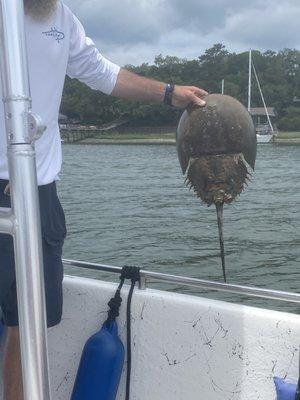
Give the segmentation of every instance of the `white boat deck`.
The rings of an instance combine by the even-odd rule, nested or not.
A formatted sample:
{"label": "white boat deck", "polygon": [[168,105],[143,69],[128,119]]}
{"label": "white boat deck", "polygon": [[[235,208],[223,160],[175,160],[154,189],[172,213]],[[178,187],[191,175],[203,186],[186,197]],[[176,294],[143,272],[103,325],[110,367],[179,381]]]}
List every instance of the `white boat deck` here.
{"label": "white boat deck", "polygon": [[[148,289],[135,291],[132,304],[132,342],[133,355],[131,400],[193,400],[197,399],[214,400],[274,400],[275,394],[272,378],[276,376],[284,377],[296,381],[298,372],[298,355],[300,331],[300,317],[297,315],[239,305],[197,297]],[[86,339],[98,329],[106,318],[107,302],[113,295],[117,284],[76,277],[65,277],[65,293],[64,314],[62,324],[49,330],[49,342],[52,400],[69,400],[82,349]],[[125,309],[127,286],[123,291],[123,304],[119,321],[121,338],[125,344]],[[117,400],[124,399],[125,377],[124,372]]]}

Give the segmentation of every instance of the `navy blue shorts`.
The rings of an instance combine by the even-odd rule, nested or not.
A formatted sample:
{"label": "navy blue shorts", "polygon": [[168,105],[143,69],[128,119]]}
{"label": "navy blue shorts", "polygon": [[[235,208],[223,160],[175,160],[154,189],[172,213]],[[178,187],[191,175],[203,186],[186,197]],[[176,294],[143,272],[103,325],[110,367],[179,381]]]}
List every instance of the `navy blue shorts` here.
{"label": "navy blue shorts", "polygon": [[[62,313],[62,283],[63,277],[62,252],[62,248],[66,233],[66,229],[64,212],[57,196],[56,187],[55,182],[47,185],[39,186],[39,196],[41,217],[43,254],[44,268],[47,317],[47,323],[48,327],[55,326],[61,321]],[[5,325],[10,326],[18,326],[18,318],[17,301],[13,241],[11,236],[4,234],[0,234],[0,304]],[[0,207],[10,208],[10,196],[3,193],[9,181],[0,179]]]}

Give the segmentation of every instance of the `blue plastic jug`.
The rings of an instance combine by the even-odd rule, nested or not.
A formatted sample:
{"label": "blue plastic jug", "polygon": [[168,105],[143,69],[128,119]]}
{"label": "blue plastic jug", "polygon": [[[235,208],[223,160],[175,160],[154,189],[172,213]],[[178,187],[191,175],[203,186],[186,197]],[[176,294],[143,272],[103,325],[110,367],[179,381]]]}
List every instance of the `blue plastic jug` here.
{"label": "blue plastic jug", "polygon": [[124,347],[118,335],[118,327],[116,322],[107,320],[103,325],[101,330],[89,338],[85,345],[82,355],[72,395],[70,400],[115,400],[124,363],[125,352]]}

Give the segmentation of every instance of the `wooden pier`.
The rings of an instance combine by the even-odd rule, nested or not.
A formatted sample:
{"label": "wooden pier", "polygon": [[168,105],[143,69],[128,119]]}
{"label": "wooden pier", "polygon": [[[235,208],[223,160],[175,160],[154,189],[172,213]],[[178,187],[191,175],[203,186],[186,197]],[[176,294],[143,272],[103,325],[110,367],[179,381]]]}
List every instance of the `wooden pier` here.
{"label": "wooden pier", "polygon": [[87,129],[81,130],[77,130],[71,129],[73,130],[65,129],[60,129],[62,142],[65,143],[72,143],[74,144],[82,141],[88,138],[91,138],[96,135],[100,132],[102,132],[102,130],[91,130]]}
{"label": "wooden pier", "polygon": [[[87,127],[83,126],[70,125],[66,127],[64,126],[60,126],[61,138],[64,143],[68,144],[85,143],[89,142],[89,144],[95,143],[102,140],[106,142],[105,136],[101,139],[101,135],[106,133],[122,135],[139,133],[140,134],[148,135],[153,134],[163,135],[167,132],[171,132],[175,134],[176,130],[176,126],[150,127],[146,127],[126,126],[128,120],[119,120],[112,123],[96,127],[96,126]],[[91,139],[90,141],[86,139]]]}
{"label": "wooden pier", "polygon": [[111,131],[118,128],[123,125],[127,124],[128,120],[124,118],[122,118],[115,121],[99,126],[87,126],[67,124],[61,124],[60,127],[61,138],[63,143],[77,143],[82,141],[88,138],[92,138],[100,133],[104,133],[108,131]]}

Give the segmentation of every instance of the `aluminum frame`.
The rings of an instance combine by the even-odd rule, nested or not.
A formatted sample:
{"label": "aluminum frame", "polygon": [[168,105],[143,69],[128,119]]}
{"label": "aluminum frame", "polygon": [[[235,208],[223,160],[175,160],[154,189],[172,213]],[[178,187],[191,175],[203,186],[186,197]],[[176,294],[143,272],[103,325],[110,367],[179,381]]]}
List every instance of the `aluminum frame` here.
{"label": "aluminum frame", "polygon": [[34,144],[33,143],[34,135],[41,131],[40,120],[30,112],[31,104],[28,71],[25,37],[23,0],[0,0],[0,54],[2,87],[7,139],[7,151],[12,209],[0,209],[0,231],[12,235],[14,240],[14,245],[19,317],[19,322],[24,400],[50,400],[50,390],[47,345],[47,340],[44,285],[39,204]]}

